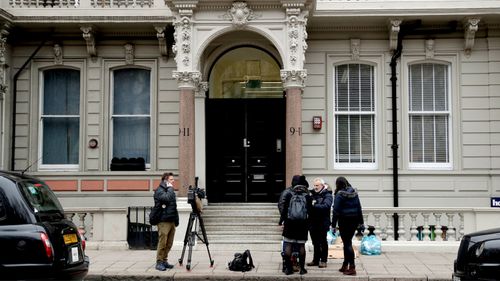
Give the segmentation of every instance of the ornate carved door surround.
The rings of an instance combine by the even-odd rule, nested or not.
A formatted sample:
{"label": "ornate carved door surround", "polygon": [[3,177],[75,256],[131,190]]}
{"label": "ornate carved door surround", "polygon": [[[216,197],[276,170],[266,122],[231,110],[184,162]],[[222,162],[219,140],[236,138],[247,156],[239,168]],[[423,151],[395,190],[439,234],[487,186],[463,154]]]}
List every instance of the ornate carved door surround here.
{"label": "ornate carved door surround", "polygon": [[174,53],[177,70],[173,72],[173,77],[178,80],[179,94],[179,164],[180,196],[186,195],[188,185],[194,185],[194,176],[199,176],[202,184],[205,176],[205,167],[198,164],[205,162],[197,158],[204,157],[204,152],[195,150],[195,133],[203,135],[204,123],[195,124],[195,95],[203,97],[206,90],[206,84],[203,80],[207,77],[209,67],[203,64],[205,58],[209,55],[206,50],[215,39],[223,34],[239,30],[245,30],[257,33],[264,37],[273,44],[280,56],[282,63],[281,77],[286,94],[286,182],[295,174],[302,174],[302,125],[301,115],[302,103],[301,98],[307,75],[304,64],[307,34],[306,29],[309,10],[313,2],[309,0],[299,0],[247,1],[243,2],[223,0],[219,1],[191,0],[166,0],[174,18],[175,31],[174,36],[175,43],[172,48]]}

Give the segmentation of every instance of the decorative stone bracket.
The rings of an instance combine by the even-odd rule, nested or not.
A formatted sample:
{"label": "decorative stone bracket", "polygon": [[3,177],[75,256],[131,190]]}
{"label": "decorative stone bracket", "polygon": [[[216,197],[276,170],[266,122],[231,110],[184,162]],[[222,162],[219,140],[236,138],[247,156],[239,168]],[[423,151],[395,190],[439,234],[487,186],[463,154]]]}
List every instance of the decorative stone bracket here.
{"label": "decorative stone bracket", "polygon": [[166,36],[165,32],[166,28],[166,26],[159,25],[155,25],[154,27],[157,32],[157,36],[159,45],[159,51],[161,56],[165,59],[168,57],[168,50]]}
{"label": "decorative stone bracket", "polygon": [[2,28],[0,30],[0,100],[3,100],[8,88],[7,86],[6,71],[7,66],[6,61],[6,48],[7,36],[9,35],[9,31],[7,30],[11,27],[8,23],[4,23]]}
{"label": "decorative stone bracket", "polygon": [[434,58],[435,46],[435,41],[432,39],[428,39],[426,40],[425,41],[425,53],[426,59],[432,59]]}
{"label": "decorative stone bracket", "polygon": [[63,50],[61,45],[56,43],[53,47],[54,59],[54,64],[58,65],[62,65],[63,63]]}
{"label": "decorative stone bracket", "polygon": [[135,50],[134,45],[129,43],[128,43],[124,45],[125,59],[125,61],[127,65],[131,65],[134,64]]}
{"label": "decorative stone bracket", "polygon": [[471,53],[471,51],[474,45],[475,38],[475,34],[478,29],[478,25],[481,19],[477,18],[467,18],[464,22],[464,34],[465,46],[464,51],[466,56],[469,57]]}
{"label": "decorative stone bracket", "polygon": [[400,19],[390,19],[389,22],[389,48],[392,52],[393,51],[397,49],[398,37],[400,29],[400,24],[401,26],[402,20]]}
{"label": "decorative stone bracket", "polygon": [[359,60],[360,54],[360,46],[361,42],[360,39],[351,39],[351,56],[352,60]]}
{"label": "decorative stone bracket", "polygon": [[93,58],[97,56],[97,54],[95,44],[95,39],[94,32],[95,34],[95,29],[93,26],[89,25],[84,25],[80,27],[80,28],[83,33],[83,38],[85,39],[87,46],[87,51],[89,55]]}

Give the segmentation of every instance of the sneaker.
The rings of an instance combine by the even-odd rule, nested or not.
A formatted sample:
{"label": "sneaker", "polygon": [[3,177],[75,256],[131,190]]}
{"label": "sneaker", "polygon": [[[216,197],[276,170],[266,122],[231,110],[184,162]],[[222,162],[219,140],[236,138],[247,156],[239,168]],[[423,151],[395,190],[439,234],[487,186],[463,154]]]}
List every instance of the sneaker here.
{"label": "sneaker", "polygon": [[327,263],[325,262],[320,262],[318,266],[320,268],[326,268],[327,267]]}
{"label": "sneaker", "polygon": [[303,275],[308,273],[308,272],[305,268],[301,268],[300,271],[300,275]]}
{"label": "sneaker", "polygon": [[163,263],[163,264],[166,269],[170,269],[174,268],[174,265],[170,264],[166,261],[164,262]]}
{"label": "sneaker", "polygon": [[166,268],[163,262],[159,261],[156,264],[155,269],[161,271],[165,271],[166,269]]}
{"label": "sneaker", "polygon": [[308,263],[305,265],[310,266],[317,266],[320,264],[318,262],[314,261]]}

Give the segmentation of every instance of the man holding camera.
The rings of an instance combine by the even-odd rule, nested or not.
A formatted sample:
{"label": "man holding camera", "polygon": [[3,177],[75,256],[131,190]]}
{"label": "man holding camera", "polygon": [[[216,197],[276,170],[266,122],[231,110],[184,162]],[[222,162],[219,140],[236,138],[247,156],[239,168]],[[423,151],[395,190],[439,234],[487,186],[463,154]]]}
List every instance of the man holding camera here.
{"label": "man holding camera", "polygon": [[175,266],[167,262],[168,256],[173,244],[176,227],[179,225],[179,217],[176,202],[176,196],[173,187],[174,178],[172,173],[164,173],[160,184],[154,194],[155,207],[156,206],[160,205],[162,209],[159,223],[158,224],[158,235],[159,235],[156,260],[157,260],[155,268],[160,271],[165,271],[166,269],[170,269]]}

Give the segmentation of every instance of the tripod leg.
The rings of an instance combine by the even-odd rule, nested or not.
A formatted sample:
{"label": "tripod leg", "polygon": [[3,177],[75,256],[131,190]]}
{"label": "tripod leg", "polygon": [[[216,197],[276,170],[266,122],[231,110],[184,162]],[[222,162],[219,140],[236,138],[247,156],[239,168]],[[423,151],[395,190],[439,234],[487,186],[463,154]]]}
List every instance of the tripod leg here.
{"label": "tripod leg", "polygon": [[[187,270],[190,270],[191,266],[191,262],[193,246],[195,245],[195,240],[197,236],[196,227],[196,223],[194,223],[194,228],[191,232],[189,236],[189,240],[188,245],[189,248],[188,253],[188,257],[186,267]],[[192,216],[195,218],[196,218],[196,216]]]}
{"label": "tripod leg", "polygon": [[187,244],[188,244],[192,226],[193,226],[194,221],[195,217],[194,216],[193,217],[194,213],[191,213],[189,218],[187,227],[184,240],[184,243],[181,256],[179,259],[179,264],[182,265]]}
{"label": "tripod leg", "polygon": [[202,233],[203,237],[203,239],[202,241],[206,246],[209,258],[211,268],[213,266],[214,262],[214,261],[211,257],[210,251],[209,248],[209,244],[205,229],[204,224],[202,217],[198,214],[197,215]]}

